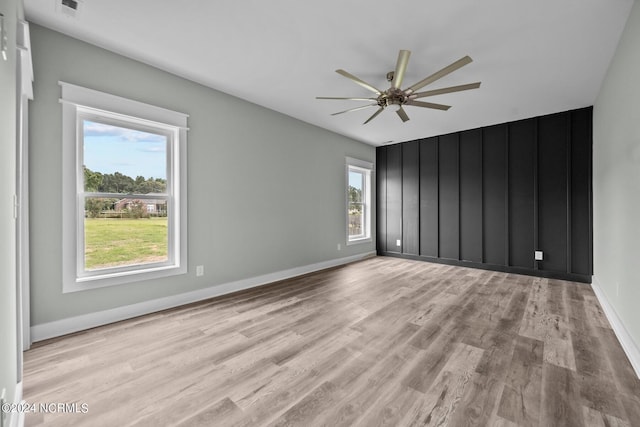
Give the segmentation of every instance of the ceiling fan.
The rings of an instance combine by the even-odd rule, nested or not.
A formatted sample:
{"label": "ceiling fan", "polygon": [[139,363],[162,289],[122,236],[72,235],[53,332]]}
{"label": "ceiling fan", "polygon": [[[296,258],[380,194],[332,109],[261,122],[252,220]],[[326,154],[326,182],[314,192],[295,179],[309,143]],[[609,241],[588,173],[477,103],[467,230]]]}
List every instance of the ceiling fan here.
{"label": "ceiling fan", "polygon": [[375,93],[376,97],[365,98],[361,97],[316,97],[316,99],[339,100],[374,101],[373,103],[331,114],[336,115],[378,106],[378,110],[362,124],[367,124],[376,117],[387,107],[393,105],[398,105],[397,114],[404,123],[410,119],[402,106],[413,106],[447,111],[451,106],[434,103],[420,101],[416,99],[442,94],[479,88],[481,82],[472,83],[420,92],[416,91],[473,61],[470,57],[466,56],[445,67],[411,86],[403,90],[401,86],[404,77],[411,52],[407,50],[400,50],[395,70],[386,74],[387,81],[391,82],[391,87],[383,92],[379,89],[342,69],[335,70],[336,72],[368,90]]}

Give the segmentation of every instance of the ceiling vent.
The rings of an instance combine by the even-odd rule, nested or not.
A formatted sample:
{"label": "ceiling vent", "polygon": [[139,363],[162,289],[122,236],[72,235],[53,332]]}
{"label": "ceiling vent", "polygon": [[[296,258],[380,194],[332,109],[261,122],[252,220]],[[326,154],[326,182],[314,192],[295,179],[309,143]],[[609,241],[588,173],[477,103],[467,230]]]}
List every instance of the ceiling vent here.
{"label": "ceiling vent", "polygon": [[82,6],[82,2],[77,0],[56,0],[56,11],[59,13],[69,17],[76,18],[78,17],[78,14],[81,10]]}
{"label": "ceiling vent", "polygon": [[70,8],[74,10],[77,10],[78,6],[78,2],[74,0],[62,0],[62,5]]}

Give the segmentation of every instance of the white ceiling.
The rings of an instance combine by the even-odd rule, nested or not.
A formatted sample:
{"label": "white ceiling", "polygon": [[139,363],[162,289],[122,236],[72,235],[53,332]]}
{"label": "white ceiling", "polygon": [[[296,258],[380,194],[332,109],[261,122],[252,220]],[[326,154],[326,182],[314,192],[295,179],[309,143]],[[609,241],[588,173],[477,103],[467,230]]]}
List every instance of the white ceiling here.
{"label": "white ceiling", "polygon": [[[373,145],[410,140],[593,105],[634,0],[409,0],[399,1],[363,0],[232,0],[135,0],[81,1],[75,18],[60,12],[59,0],[25,0],[26,19],[312,124]],[[367,102],[316,100],[315,96],[369,97],[373,94],[334,72],[339,67],[384,90],[389,86],[384,74],[394,69],[400,48],[412,51],[403,86],[410,85],[468,54],[475,61],[421,90],[481,81],[481,89],[435,96],[423,100],[451,105],[449,112],[405,106],[411,120],[403,124],[391,106],[366,126],[362,124],[376,109],[372,108],[336,116],[331,113],[366,104]]]}

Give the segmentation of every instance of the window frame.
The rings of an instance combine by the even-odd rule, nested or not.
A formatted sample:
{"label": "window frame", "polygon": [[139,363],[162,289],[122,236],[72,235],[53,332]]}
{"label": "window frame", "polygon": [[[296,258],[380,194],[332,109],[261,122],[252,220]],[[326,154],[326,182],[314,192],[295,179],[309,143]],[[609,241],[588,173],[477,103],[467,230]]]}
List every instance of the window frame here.
{"label": "window frame", "polygon": [[[147,104],[59,81],[62,88],[63,122],[63,234],[62,242],[63,256],[63,293],[78,291],[153,279],[187,273],[187,176],[186,171],[187,115]],[[150,198],[167,200],[168,242],[168,261],[121,266],[92,270],[85,270],[84,234],[85,198],[90,197],[111,196],[111,193],[99,193],[85,192],[83,163],[84,135],[83,121],[87,119],[101,123],[167,136],[167,188],[165,193],[149,195],[135,194],[136,199]]]}
{"label": "window frame", "polygon": [[[346,204],[345,208],[346,226],[346,244],[351,245],[368,242],[372,242],[372,223],[371,219],[372,215],[372,177],[374,169],[373,163],[349,157],[346,158],[345,176],[346,180],[345,187],[345,196]],[[362,202],[363,208],[363,233],[356,236],[349,235],[349,207],[350,203],[349,198],[349,174],[351,171],[363,174],[363,198]]]}

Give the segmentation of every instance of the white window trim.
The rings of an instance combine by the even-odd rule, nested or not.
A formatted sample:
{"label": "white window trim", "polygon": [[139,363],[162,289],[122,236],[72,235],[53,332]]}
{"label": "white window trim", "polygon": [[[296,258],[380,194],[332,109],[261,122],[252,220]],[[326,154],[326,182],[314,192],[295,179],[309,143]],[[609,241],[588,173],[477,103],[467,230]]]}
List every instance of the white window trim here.
{"label": "white window trim", "polygon": [[348,191],[345,192],[345,214],[346,222],[345,226],[346,232],[346,246],[370,242],[372,241],[372,233],[371,212],[373,208],[372,201],[373,196],[372,183],[374,168],[373,163],[350,157],[346,157],[345,174],[345,189],[348,190],[349,180],[349,171],[353,169],[365,174],[365,181],[364,202],[365,208],[364,212],[365,232],[364,236],[352,238],[349,234],[349,215],[348,213],[349,199]]}
{"label": "white window trim", "polygon": [[[153,279],[187,273],[187,149],[187,123],[188,115],[75,85],[59,82],[62,89],[63,123],[62,129],[63,147],[63,217],[62,232],[63,268],[63,293],[72,292]],[[82,171],[78,156],[78,144],[82,142],[79,137],[78,116],[92,111],[114,119],[121,118],[128,122],[165,129],[168,134],[173,133],[178,144],[168,144],[171,150],[169,163],[173,180],[171,199],[176,207],[173,211],[173,225],[174,235],[169,237],[170,262],[163,264],[151,264],[106,270],[100,274],[83,275],[77,270],[84,256],[81,235],[84,226],[79,221],[79,195],[81,191]]]}

